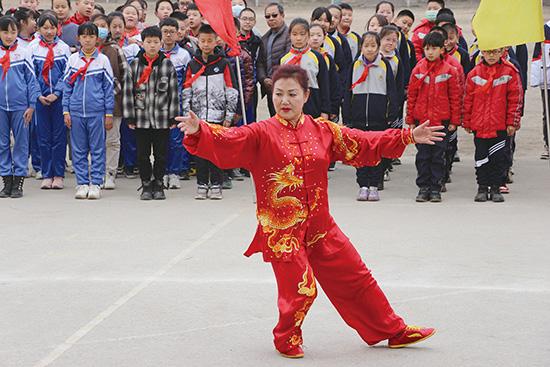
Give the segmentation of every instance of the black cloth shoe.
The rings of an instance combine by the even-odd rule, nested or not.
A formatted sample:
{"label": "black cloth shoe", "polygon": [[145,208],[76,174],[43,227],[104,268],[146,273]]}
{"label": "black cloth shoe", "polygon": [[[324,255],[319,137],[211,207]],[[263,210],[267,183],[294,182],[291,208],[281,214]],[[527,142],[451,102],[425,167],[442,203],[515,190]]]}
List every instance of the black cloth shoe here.
{"label": "black cloth shoe", "polygon": [[488,193],[488,187],[486,186],[481,186],[481,184],[478,188],[478,192],[475,197],[474,200],[476,202],[485,202],[487,201],[489,196]]}
{"label": "black cloth shoe", "polygon": [[490,194],[491,192],[491,200],[496,203],[504,202],[505,201],[504,197],[500,192],[500,190],[498,186],[494,186],[496,187],[491,187]]}
{"label": "black cloth shoe", "polygon": [[13,182],[13,176],[4,176],[2,177],[3,183],[3,188],[1,192],[0,193],[0,198],[9,198],[11,195],[12,188]]}
{"label": "black cloth shoe", "polygon": [[23,185],[25,177],[23,176],[15,176],[13,177],[13,181],[10,198],[21,198],[23,195]]}
{"label": "black cloth shoe", "polygon": [[416,202],[426,202],[430,200],[430,193],[429,188],[421,188],[416,198]]}
{"label": "black cloth shoe", "polygon": [[164,186],[162,180],[155,180],[153,183],[153,199],[156,200],[165,200],[166,198],[164,191]]}
{"label": "black cloth shoe", "polygon": [[140,195],[140,200],[151,200],[153,199],[152,186],[152,182],[150,181],[142,181],[142,185],[139,189],[138,187],[138,192],[141,188],[142,191]]}
{"label": "black cloth shoe", "polygon": [[442,201],[441,192],[437,191],[432,191],[430,194],[430,202],[434,203],[438,203]]}
{"label": "black cloth shoe", "polygon": [[382,179],[379,183],[377,187],[378,189],[378,191],[383,191],[384,189],[384,180]]}

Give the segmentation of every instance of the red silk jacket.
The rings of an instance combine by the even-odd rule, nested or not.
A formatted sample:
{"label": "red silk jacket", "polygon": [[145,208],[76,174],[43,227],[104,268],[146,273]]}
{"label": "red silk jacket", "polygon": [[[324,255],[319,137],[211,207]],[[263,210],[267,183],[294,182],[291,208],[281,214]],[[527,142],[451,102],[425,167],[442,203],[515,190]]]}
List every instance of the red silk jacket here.
{"label": "red silk jacket", "polygon": [[[382,158],[396,158],[402,155],[407,144],[413,143],[411,130],[390,129],[380,132],[366,132],[341,126],[323,119],[314,120],[310,115],[304,115],[296,127],[277,116],[267,120],[240,127],[227,128],[201,121],[199,133],[185,135],[184,144],[189,152],[209,160],[221,168],[243,167],[251,172],[256,186],[258,227],[254,239],[244,255],[248,256],[261,251],[265,261],[292,261],[300,246],[319,246],[328,254],[338,251],[347,239],[340,236],[326,236],[331,231],[339,230],[329,212],[327,189],[328,183],[327,172],[331,160],[359,167],[376,165]],[[331,237],[331,241],[324,241],[324,237]]]}

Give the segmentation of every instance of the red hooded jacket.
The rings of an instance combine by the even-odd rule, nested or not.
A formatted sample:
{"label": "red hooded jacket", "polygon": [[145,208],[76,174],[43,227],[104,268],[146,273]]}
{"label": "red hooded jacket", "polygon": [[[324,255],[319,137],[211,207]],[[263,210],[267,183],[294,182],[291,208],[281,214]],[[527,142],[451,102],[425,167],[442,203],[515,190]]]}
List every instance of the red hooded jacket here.
{"label": "red hooded jacket", "polygon": [[503,59],[496,64],[490,66],[484,62],[477,65],[468,75],[466,82],[466,91],[464,103],[464,112],[463,123],[464,127],[476,132],[476,138],[492,138],[497,136],[497,131],[504,131],[509,126],[513,126],[519,129],[523,99],[523,91],[519,72],[514,65]]}
{"label": "red hooded jacket", "polygon": [[423,50],[423,41],[425,37],[431,30],[436,24],[426,20],[428,19],[423,19],[420,24],[416,26],[413,30],[413,34],[411,40],[413,43],[416,55],[416,60],[420,60],[424,57]]}

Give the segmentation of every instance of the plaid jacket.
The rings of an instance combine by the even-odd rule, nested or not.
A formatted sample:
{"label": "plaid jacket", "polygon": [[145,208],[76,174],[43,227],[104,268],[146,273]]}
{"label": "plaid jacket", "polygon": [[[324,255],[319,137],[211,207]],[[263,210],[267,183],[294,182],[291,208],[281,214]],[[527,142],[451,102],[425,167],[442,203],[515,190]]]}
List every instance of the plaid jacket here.
{"label": "plaid jacket", "polygon": [[137,128],[167,129],[171,125],[176,123],[175,118],[179,113],[178,82],[176,71],[170,59],[165,57],[163,53],[159,53],[159,57],[153,64],[153,69],[150,75],[149,82],[136,87],[136,84],[147,64],[144,57],[144,51],[140,51],[137,57],[130,64],[129,72],[125,74],[123,86],[123,115],[127,120],[127,124],[135,124]]}

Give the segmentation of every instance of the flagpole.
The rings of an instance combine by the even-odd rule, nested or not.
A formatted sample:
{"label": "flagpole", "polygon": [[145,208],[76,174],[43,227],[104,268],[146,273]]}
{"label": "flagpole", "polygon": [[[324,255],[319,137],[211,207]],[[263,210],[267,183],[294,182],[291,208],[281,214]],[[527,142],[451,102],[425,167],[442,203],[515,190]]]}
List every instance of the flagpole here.
{"label": "flagpole", "polygon": [[546,126],[545,126],[548,139],[550,140],[550,120],[548,100],[548,88],[547,73],[548,71],[546,59],[547,61],[547,50],[544,42],[541,42],[541,48],[543,67],[543,73],[544,99],[543,103],[546,119]]}
{"label": "flagpole", "polygon": [[242,117],[244,125],[248,124],[246,116],[246,108],[245,104],[243,87],[241,70],[240,65],[240,57],[236,55],[237,72],[239,89],[240,99],[241,101]]}

